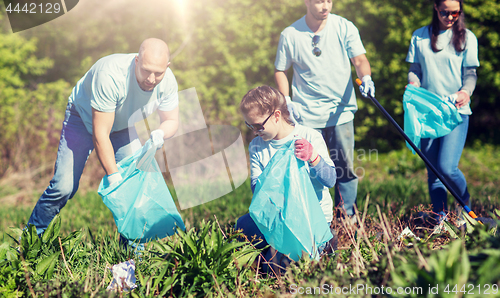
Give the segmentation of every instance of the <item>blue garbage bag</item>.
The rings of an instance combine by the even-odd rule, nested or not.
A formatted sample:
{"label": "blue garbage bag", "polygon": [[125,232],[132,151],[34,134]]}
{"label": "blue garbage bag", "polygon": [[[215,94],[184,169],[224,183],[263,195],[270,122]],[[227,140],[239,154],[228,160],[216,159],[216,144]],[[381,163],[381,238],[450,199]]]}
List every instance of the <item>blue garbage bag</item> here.
{"label": "blue garbage bag", "polygon": [[105,176],[99,186],[98,192],[104,203],[112,213],[119,232],[127,239],[144,243],[157,237],[162,238],[174,234],[177,226],[185,231],[185,226],[154,157],[156,150],[149,139],[143,147],[133,154],[120,161],[117,165],[123,180],[110,185]]}
{"label": "blue garbage bag", "polygon": [[274,155],[257,180],[255,191],[249,209],[249,213],[268,243],[275,249],[296,261],[305,253],[314,259],[319,259],[318,247],[327,242],[333,237],[318,200],[304,162],[296,158],[294,154],[294,140],[283,145]]}
{"label": "blue garbage bag", "polygon": [[[423,88],[411,85],[407,85],[406,89],[403,96],[404,120],[404,131],[417,147],[420,148],[420,142],[421,138],[430,138],[434,139],[449,134],[458,124],[463,121],[456,107],[449,101]],[[415,155],[415,152],[407,142],[407,146]]]}

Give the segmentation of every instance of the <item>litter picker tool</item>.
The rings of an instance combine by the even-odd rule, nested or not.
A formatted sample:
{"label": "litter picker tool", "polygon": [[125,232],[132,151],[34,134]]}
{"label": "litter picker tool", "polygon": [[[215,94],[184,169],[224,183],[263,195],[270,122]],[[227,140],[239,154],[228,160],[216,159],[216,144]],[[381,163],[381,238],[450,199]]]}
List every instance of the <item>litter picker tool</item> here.
{"label": "litter picker tool", "polygon": [[[496,223],[491,219],[477,216],[465,203],[457,193],[450,185],[437,169],[431,163],[423,154],[420,150],[407,135],[404,131],[398,124],[390,115],[381,105],[377,100],[377,99],[369,94],[366,96],[371,99],[371,100],[384,115],[388,121],[392,124],[410,145],[413,149],[425,163],[432,172],[440,179],[443,184],[453,196],[456,200],[472,218],[476,219],[480,224],[487,223],[491,226],[492,224],[496,226]],[[358,78],[356,80],[357,85],[361,85],[362,81]]]}

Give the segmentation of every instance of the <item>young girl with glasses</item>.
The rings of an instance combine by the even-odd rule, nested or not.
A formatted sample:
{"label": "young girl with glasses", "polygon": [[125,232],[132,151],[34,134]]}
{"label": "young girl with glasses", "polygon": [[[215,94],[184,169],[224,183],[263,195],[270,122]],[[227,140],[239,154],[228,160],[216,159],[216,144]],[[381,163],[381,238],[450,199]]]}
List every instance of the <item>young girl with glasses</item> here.
{"label": "young girl with glasses", "polygon": [[[295,124],[291,121],[285,98],[278,90],[268,86],[260,86],[249,91],[243,98],[239,107],[247,126],[253,131],[256,136],[250,143],[249,148],[251,171],[251,190],[254,191],[259,176],[280,147],[295,138],[295,156],[304,161],[319,202],[326,219],[329,226],[333,218],[333,202],[328,189],[334,186],[336,179],[336,173],[334,165],[329,156],[326,145],[320,133],[314,129]],[[236,229],[242,229],[244,234],[250,239],[255,235],[264,241],[256,246],[261,249],[267,245],[263,236],[250,216],[246,214],[238,219]],[[275,257],[272,249],[264,253],[264,258],[268,261],[275,261],[283,266],[282,257],[278,252]],[[298,218],[294,220],[300,221],[302,219]]]}
{"label": "young girl with glasses", "polygon": [[[468,129],[469,117],[472,113],[470,107],[470,98],[475,88],[477,78],[476,69],[479,65],[477,50],[478,46],[477,39],[473,33],[465,27],[463,8],[463,0],[434,0],[433,15],[431,24],[416,30],[412,36],[406,61],[411,63],[408,75],[408,82],[418,87],[422,87],[440,96],[456,98],[455,105],[463,120],[452,132],[445,136],[435,139],[421,139],[421,151],[438,170],[461,197],[468,206],[470,197],[464,175],[458,168],[459,161],[465,142]],[[428,175],[428,186],[434,213],[439,214],[435,217],[440,221],[446,219],[447,205],[447,189],[431,170],[427,169]]]}

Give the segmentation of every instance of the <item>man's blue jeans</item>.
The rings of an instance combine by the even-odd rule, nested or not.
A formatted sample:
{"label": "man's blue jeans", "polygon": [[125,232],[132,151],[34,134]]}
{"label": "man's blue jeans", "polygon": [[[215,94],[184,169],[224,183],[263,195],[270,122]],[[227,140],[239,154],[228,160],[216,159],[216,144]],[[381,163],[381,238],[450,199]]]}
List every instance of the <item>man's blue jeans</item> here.
{"label": "man's blue jeans", "polygon": [[335,165],[337,175],[337,179],[335,187],[335,206],[344,208],[348,216],[354,215],[354,207],[356,204],[358,182],[358,178],[354,171],[353,165],[354,157],[354,133],[353,120],[347,123],[322,129],[322,134],[330,153],[330,157]]}
{"label": "man's blue jeans", "polygon": [[[36,226],[38,235],[42,234],[48,226],[51,221],[74,195],[78,189],[80,178],[87,160],[94,147],[92,136],[86,129],[82,120],[72,105],[68,104],[62,129],[54,171],[54,175],[48,186],[39,199],[32,213],[28,223]],[[131,130],[129,136],[129,128],[109,134],[115,153],[115,158],[117,162],[140,148],[141,145],[136,132]]]}
{"label": "man's blue jeans", "polygon": [[[464,147],[468,130],[469,120],[469,115],[462,115],[463,122],[447,135],[436,139],[421,139],[421,151],[429,160],[457,193],[466,204],[469,204],[470,195],[468,193],[466,180],[463,174],[458,168],[459,161]],[[447,211],[447,190],[445,186],[429,168],[427,168],[428,176],[428,183],[429,191],[433,208],[433,212],[437,213],[440,211]]]}

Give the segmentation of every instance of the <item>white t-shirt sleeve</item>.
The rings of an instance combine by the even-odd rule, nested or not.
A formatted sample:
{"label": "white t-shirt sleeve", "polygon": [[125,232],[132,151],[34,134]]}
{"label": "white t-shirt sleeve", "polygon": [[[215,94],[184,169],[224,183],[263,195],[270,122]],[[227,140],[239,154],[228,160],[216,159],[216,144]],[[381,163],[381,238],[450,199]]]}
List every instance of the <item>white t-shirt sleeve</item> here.
{"label": "white t-shirt sleeve", "polygon": [[467,34],[466,47],[464,51],[464,54],[463,67],[479,67],[480,64],[478,58],[478,42],[476,37],[471,31],[467,30]]}
{"label": "white t-shirt sleeve", "polygon": [[96,71],[92,78],[91,99],[90,98],[91,107],[99,111],[104,112],[115,112],[119,97],[119,87],[116,82],[113,78],[111,74],[105,71]]}
{"label": "white t-shirt sleeve", "polygon": [[275,68],[279,71],[283,71],[287,70],[291,67],[292,63],[292,61],[289,44],[286,37],[284,33],[282,31],[280,38],[277,50],[276,58],[275,63]]}
{"label": "white t-shirt sleeve", "polygon": [[354,24],[350,21],[346,20],[345,25],[346,34],[345,34],[344,38],[344,42],[349,58],[353,58],[362,54],[363,54],[367,53],[362,43],[359,31]]}
{"label": "white t-shirt sleeve", "polygon": [[260,148],[260,146],[256,145],[255,142],[251,142],[249,146],[250,165],[251,173],[251,185],[254,185],[259,177],[263,171],[264,168],[260,156],[259,158],[259,153],[258,148]]}
{"label": "white t-shirt sleeve", "polygon": [[314,131],[314,132],[311,137],[311,141],[310,141],[312,145],[316,150],[321,157],[328,165],[333,166],[334,166],[334,164],[330,157],[326,144],[323,138],[319,132]]}
{"label": "white t-shirt sleeve", "polygon": [[415,32],[414,32],[411,38],[409,48],[406,59],[406,62],[413,63],[419,63],[418,55],[416,53],[417,41],[416,43],[417,37],[415,33]]}
{"label": "white t-shirt sleeve", "polygon": [[163,80],[166,80],[166,86],[165,90],[162,94],[161,98],[159,100],[159,110],[164,111],[170,111],[174,109],[178,106],[179,102],[178,95],[178,85],[175,77],[169,67]]}

